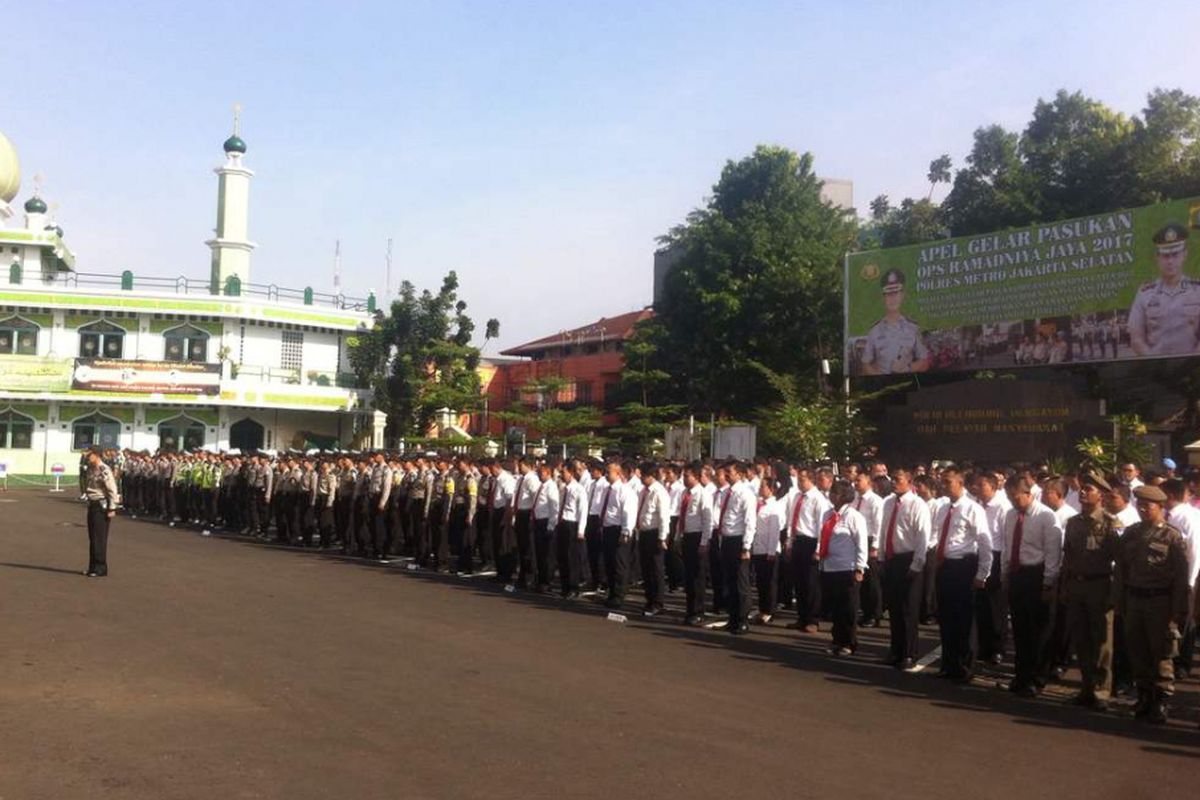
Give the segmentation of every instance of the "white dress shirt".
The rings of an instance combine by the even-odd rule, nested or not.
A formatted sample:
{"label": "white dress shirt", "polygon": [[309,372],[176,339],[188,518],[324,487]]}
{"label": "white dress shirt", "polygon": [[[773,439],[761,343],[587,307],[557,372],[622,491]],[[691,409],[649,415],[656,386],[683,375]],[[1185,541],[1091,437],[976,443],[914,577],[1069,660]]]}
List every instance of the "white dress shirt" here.
{"label": "white dress shirt", "polygon": [[786,530],[785,511],[785,503],[774,496],[763,501],[760,499],[756,514],[756,529],[751,551],[752,555],[775,555],[781,551],[781,535]]}
{"label": "white dress shirt", "polygon": [[1003,552],[1006,548],[1003,536],[1005,515],[1012,507],[1011,502],[1003,492],[998,490],[991,500],[986,503],[978,502],[982,507],[987,519],[988,529],[991,539],[991,545],[993,552]]}
{"label": "white dress shirt", "polygon": [[[847,504],[837,513],[838,518],[833,528],[825,558],[820,561],[819,568],[821,572],[834,572],[865,571],[868,561],[869,539],[866,518],[850,504]],[[833,512],[832,507],[826,515],[827,520]]]}
{"label": "white dress shirt", "polygon": [[1194,588],[1200,569],[1200,510],[1181,502],[1168,512],[1168,522],[1179,530],[1184,539],[1184,548],[1187,558],[1189,575],[1188,586]]}
{"label": "white dress shirt", "polygon": [[1141,521],[1134,504],[1127,504],[1125,508],[1115,516],[1117,520],[1118,534],[1123,533],[1124,529]]}
{"label": "white dress shirt", "polygon": [[708,545],[714,525],[713,516],[712,493],[706,491],[706,487],[697,484],[685,492],[682,499],[681,508],[685,533],[699,533],[701,546]]}
{"label": "white dress shirt", "polygon": [[[1054,585],[1060,572],[1064,532],[1054,511],[1034,500],[1024,514],[1020,550],[1018,554],[1020,566],[1025,567],[1044,564],[1043,584],[1048,587]],[[1006,549],[1002,552],[1001,565],[1002,578],[1006,579],[1010,577],[1016,526],[1022,517],[1022,511],[1012,507],[1004,516],[1004,540]]]}
{"label": "white dress shirt", "polygon": [[655,480],[648,486],[644,486],[639,502],[637,525],[638,531],[656,531],[660,541],[667,541],[670,527],[670,517],[671,499],[669,490],[659,481]]}
{"label": "white dress shirt", "polygon": [[931,535],[932,519],[928,505],[912,491],[907,491],[901,495],[893,494],[885,498],[883,505],[883,524],[878,545],[881,557],[885,559],[889,529],[892,524],[894,514],[893,556],[911,552],[914,556],[909,571],[919,572],[923,569]]}
{"label": "white dress shirt", "polygon": [[1065,498],[1065,504],[1073,509],[1077,512],[1081,512],[1082,508],[1079,496],[1079,491],[1073,488],[1069,488],[1066,493]]}
{"label": "white dress shirt", "polygon": [[532,470],[518,477],[515,490],[516,505],[517,511],[527,511],[532,508],[537,497],[541,483],[536,473]]}
{"label": "white dress shirt", "polygon": [[[990,572],[993,555],[991,537],[985,512],[982,506],[964,496],[955,501],[948,501],[942,505],[933,521],[933,535],[943,557],[947,560],[957,560],[974,555],[978,556],[977,580],[986,580]],[[945,534],[946,543],[942,546],[943,530]]]}
{"label": "white dress shirt", "polygon": [[640,496],[644,487],[636,477],[631,480],[623,483],[619,500],[621,505],[621,535],[627,537],[632,536],[638,521]]}
{"label": "white dress shirt", "polygon": [[748,482],[742,481],[730,487],[725,496],[721,498],[721,504],[718,511],[721,538],[732,537],[741,537],[743,551],[750,552],[756,532],[756,511],[757,501],[753,489]]}
{"label": "white dress shirt", "polygon": [[559,513],[559,519],[566,528],[575,528],[578,538],[583,538],[585,531],[588,512],[588,494],[587,489],[579,480],[573,480],[563,486],[561,494],[561,503]]}
{"label": "white dress shirt", "polygon": [[493,478],[493,484],[495,488],[493,499],[492,508],[497,509],[504,509],[509,505],[516,487],[516,479],[511,473],[506,470],[502,470],[499,475]]}
{"label": "white dress shirt", "polygon": [[533,519],[538,520],[549,520],[548,530],[554,530],[557,522],[560,500],[560,492],[557,483],[552,479],[541,483],[535,496],[535,502],[533,506]]}
{"label": "white dress shirt", "polygon": [[677,480],[669,486],[670,501],[670,517],[674,518],[680,516],[681,510],[681,499],[686,487],[681,480]]}
{"label": "white dress shirt", "polygon": [[590,515],[599,516],[602,512],[606,493],[609,485],[606,477],[602,477],[594,480],[588,488],[588,509]]}
{"label": "white dress shirt", "polygon": [[803,536],[815,539],[819,538],[822,521],[828,511],[832,509],[832,504],[814,485],[806,492],[796,492],[791,495],[787,511],[788,532],[791,537]]}
{"label": "white dress shirt", "polygon": [[1059,508],[1054,510],[1056,516],[1061,527],[1065,530],[1067,522],[1070,518],[1077,515],[1079,511],[1064,502]]}
{"label": "white dress shirt", "polygon": [[882,524],[883,499],[870,488],[867,492],[859,494],[852,507],[863,515],[867,527],[869,548],[873,549],[879,547],[879,537]]}

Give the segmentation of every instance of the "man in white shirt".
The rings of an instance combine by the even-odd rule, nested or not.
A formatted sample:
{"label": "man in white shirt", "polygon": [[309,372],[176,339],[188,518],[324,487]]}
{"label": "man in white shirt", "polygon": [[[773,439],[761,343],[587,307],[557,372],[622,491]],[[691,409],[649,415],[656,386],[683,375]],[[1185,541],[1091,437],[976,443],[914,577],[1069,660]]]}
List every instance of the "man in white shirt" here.
{"label": "man in white shirt", "polygon": [[[1200,571],[1200,510],[1188,503],[1188,491],[1183,479],[1172,478],[1163,482],[1160,487],[1167,496],[1167,522],[1177,528],[1183,537],[1188,567],[1188,586],[1195,589]],[[1181,679],[1190,674],[1193,662],[1196,640],[1196,619],[1192,616],[1183,631],[1178,654],[1174,660],[1177,679]]]}
{"label": "man in white shirt", "polygon": [[940,676],[964,683],[971,680],[974,658],[970,643],[974,614],[974,595],[983,590],[991,570],[992,544],[987,521],[983,508],[966,496],[963,474],[953,467],[942,471],[943,493],[949,500],[938,509],[932,530],[937,538],[937,557],[938,617],[942,650]]}
{"label": "man in white shirt", "polygon": [[1130,492],[1144,484],[1140,477],[1140,468],[1136,465],[1132,463],[1125,463],[1120,466],[1120,482],[1124,484]]}
{"label": "man in white shirt", "polygon": [[[1051,677],[1060,677],[1070,662],[1069,626],[1067,617],[1066,592],[1056,592],[1052,617],[1052,630],[1047,648]],[[1079,511],[1067,503],[1066,498],[1068,492],[1066,478],[1052,478],[1044,481],[1040,501],[1054,512],[1065,535],[1068,519],[1078,515]]]}
{"label": "man in white shirt", "polygon": [[667,547],[664,553],[664,570],[669,591],[674,592],[683,584],[684,572],[680,542],[681,532],[679,521],[681,510],[681,499],[684,489],[680,468],[674,464],[666,464],[661,469],[661,482],[669,492],[670,500],[669,530],[667,540]]}
{"label": "man in white shirt", "polygon": [[561,467],[562,484],[558,518],[555,528],[556,559],[561,583],[561,594],[564,599],[578,599],[580,574],[586,561],[586,528],[588,517],[588,491],[578,477],[576,471],[587,472],[581,462],[575,460]]}
{"label": "man in white shirt", "polygon": [[551,570],[551,555],[553,551],[554,535],[560,508],[560,491],[553,475],[557,469],[557,464],[543,463],[538,466],[539,487],[531,513],[535,559],[536,577],[535,591],[540,594],[546,593],[550,590]]}
{"label": "man in white shirt", "polygon": [[[611,609],[619,609],[623,603],[627,586],[630,552],[630,541],[634,520],[628,510],[627,495],[631,491],[624,479],[622,464],[612,460],[606,466],[606,479],[608,484],[600,508],[604,563],[608,590],[605,606]],[[633,490],[634,502],[636,507],[636,490]]]}
{"label": "man in white shirt", "polygon": [[747,618],[749,613],[750,597],[749,562],[756,529],[756,511],[757,501],[754,490],[746,479],[747,469],[739,462],[730,462],[725,468],[730,480],[730,487],[721,500],[718,512],[718,526],[720,534],[721,560],[729,619],[724,629],[736,635],[748,632]]}
{"label": "man in white shirt", "polygon": [[[936,576],[938,563],[935,556],[936,538],[931,527],[931,534],[929,538],[923,578],[924,585],[920,618],[920,624],[931,624],[937,608],[937,585]],[[926,505],[929,510],[931,522],[936,516],[938,510],[948,499],[935,493],[940,481],[927,474],[914,476],[912,483],[912,490]]]}
{"label": "man in white shirt", "polygon": [[987,578],[985,590],[976,595],[976,632],[979,651],[977,655],[981,659],[997,665],[1002,663],[1007,635],[1007,621],[1008,617],[1007,600],[1001,583],[1000,554],[1004,549],[1003,532],[1003,523],[1005,516],[1012,506],[1007,496],[1001,489],[1000,476],[993,472],[983,472],[976,476],[973,493],[985,512],[993,554],[991,572]]}
{"label": "man in white shirt", "polygon": [[814,483],[812,470],[799,469],[796,476],[798,491],[792,494],[786,511],[787,527],[787,548],[796,600],[797,621],[790,626],[808,633],[817,633],[821,612],[820,572],[817,551],[822,520],[833,505]]}
{"label": "man in white shirt", "polygon": [[602,528],[600,516],[604,499],[609,485],[606,477],[604,464],[596,459],[587,464],[592,480],[587,488],[588,515],[585,536],[587,552],[588,578],[587,587],[590,592],[607,591],[607,581],[605,574],[603,560]]}
{"label": "man in white shirt", "polygon": [[493,477],[489,493],[489,533],[493,563],[497,571],[497,579],[499,579],[501,561],[511,553],[513,545],[506,535],[505,517],[516,487],[516,479],[501,460],[493,460],[488,468]]}
{"label": "man in white shirt", "polygon": [[1011,610],[1016,671],[1009,690],[1024,697],[1035,697],[1046,684],[1049,668],[1047,644],[1050,632],[1050,617],[1062,559],[1063,531],[1057,517],[1051,509],[1033,499],[1028,480],[1023,478],[1012,482],[1008,491],[1012,506],[1005,516],[1001,568],[1002,582],[1007,586],[1009,605]]}
{"label": "man in white shirt", "polygon": [[514,533],[518,559],[518,577],[517,584],[519,588],[528,590],[535,578],[535,550],[533,526],[533,514],[534,504],[538,501],[541,482],[535,469],[533,460],[527,456],[521,456],[518,460],[518,471],[520,475],[510,506],[511,512],[511,523]]}
{"label": "man in white shirt", "polygon": [[878,625],[883,609],[880,573],[878,561],[879,536],[882,525],[883,499],[874,489],[870,471],[864,470],[855,475],[854,484],[857,495],[853,506],[865,519],[868,535],[868,564],[861,587],[861,613],[860,626],[865,627],[874,627]]}
{"label": "man in white shirt", "polygon": [[923,574],[932,524],[929,506],[911,490],[911,473],[905,469],[896,469],[893,478],[893,493],[884,500],[882,517],[884,521],[880,544],[883,558],[882,577],[884,601],[889,614],[890,648],[886,663],[903,670],[913,670],[917,656],[918,625],[923,589]]}
{"label": "man in white shirt", "polygon": [[725,581],[721,551],[720,528],[722,523],[720,511],[726,507],[724,501],[731,488],[728,472],[723,464],[715,467],[706,467],[706,470],[712,470],[712,480],[709,484],[714,511],[712,520],[714,528],[711,545],[709,549],[709,571],[713,597],[712,613],[719,616],[726,607]]}
{"label": "man in white shirt", "polygon": [[1129,502],[1130,495],[1129,490],[1124,485],[1110,481],[1111,490],[1105,497],[1105,509],[1116,518],[1118,534],[1122,533],[1128,527],[1141,521],[1140,517],[1135,506]]}
{"label": "man in white shirt", "polygon": [[637,541],[645,599],[643,614],[647,617],[655,616],[663,611],[662,595],[665,587],[664,558],[669,533],[671,501],[669,490],[658,479],[658,467],[647,461],[640,466],[641,480],[643,488],[638,500],[637,521]]}
{"label": "man in white shirt", "polygon": [[691,465],[683,470],[684,490],[680,499],[680,512],[682,531],[682,552],[684,567],[684,585],[686,600],[686,624],[693,626],[701,624],[703,620],[708,554],[714,526],[712,496],[701,483],[701,466]]}

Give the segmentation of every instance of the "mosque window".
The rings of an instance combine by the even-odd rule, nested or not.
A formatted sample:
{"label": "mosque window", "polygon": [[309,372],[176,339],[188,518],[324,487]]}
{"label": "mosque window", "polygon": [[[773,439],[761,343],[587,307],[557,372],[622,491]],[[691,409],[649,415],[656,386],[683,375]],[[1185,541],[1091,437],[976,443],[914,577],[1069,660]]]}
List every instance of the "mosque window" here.
{"label": "mosque window", "polygon": [[39,328],[36,324],[17,317],[0,320],[0,354],[36,355],[37,350],[37,343]]}
{"label": "mosque window", "polygon": [[181,362],[194,362],[201,363],[207,361],[209,333],[189,325],[169,330],[164,335],[164,357],[166,361]]}
{"label": "mosque window", "polygon": [[203,447],[205,442],[205,428],[204,424],[184,416],[180,416],[160,423],[158,430],[159,434],[159,450],[175,452],[196,450]]}
{"label": "mosque window", "polygon": [[302,368],[303,332],[286,330],[282,334],[281,367],[286,370],[294,370],[298,371]]}
{"label": "mosque window", "polygon": [[0,413],[0,448],[7,449],[31,449],[34,424],[33,419],[9,410]]}
{"label": "mosque window", "polygon": [[73,450],[85,450],[93,447],[112,448],[119,448],[121,424],[116,420],[97,413],[75,420],[72,426]]}
{"label": "mosque window", "polygon": [[123,358],[123,342],[125,334],[124,330],[108,322],[100,321],[79,328],[80,337],[79,350],[80,357],[93,357],[119,359]]}

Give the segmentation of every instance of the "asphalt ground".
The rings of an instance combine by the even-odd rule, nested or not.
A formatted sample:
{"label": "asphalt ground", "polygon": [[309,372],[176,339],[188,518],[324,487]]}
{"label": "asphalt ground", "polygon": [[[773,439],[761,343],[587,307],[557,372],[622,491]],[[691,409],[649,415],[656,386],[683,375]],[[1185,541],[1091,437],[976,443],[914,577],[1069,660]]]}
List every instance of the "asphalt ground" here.
{"label": "asphalt ground", "polygon": [[[109,578],[85,579],[87,545],[82,506],[68,497],[30,490],[0,494],[0,800],[35,798],[598,798],[630,797],[1151,798],[1194,796],[1200,772],[1199,696],[1194,683],[1182,686],[1172,723],[1159,729],[1133,720],[1126,706],[1104,716],[1065,704],[1070,682],[1031,702],[997,689],[998,673],[961,688],[925,674],[904,675],[879,664],[885,630],[865,630],[861,651],[846,660],[826,656],[827,635],[805,636],[773,624],[744,637],[682,626],[677,595],[665,616],[642,621],[631,598],[627,623],[611,622],[597,605],[508,592],[485,578],[454,578],[358,561],[118,517],[112,529]],[[923,649],[936,645],[930,628]]]}

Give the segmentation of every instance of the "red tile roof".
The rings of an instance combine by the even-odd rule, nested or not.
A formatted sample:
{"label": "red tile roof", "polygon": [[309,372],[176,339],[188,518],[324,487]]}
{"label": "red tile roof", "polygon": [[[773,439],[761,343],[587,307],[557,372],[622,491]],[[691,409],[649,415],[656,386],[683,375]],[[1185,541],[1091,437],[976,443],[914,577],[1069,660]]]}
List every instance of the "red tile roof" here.
{"label": "red tile roof", "polygon": [[547,348],[619,339],[624,340],[631,336],[636,323],[652,317],[654,312],[648,307],[643,309],[623,314],[610,318],[602,318],[593,323],[573,329],[567,330],[501,351],[501,355],[513,356],[530,354]]}

